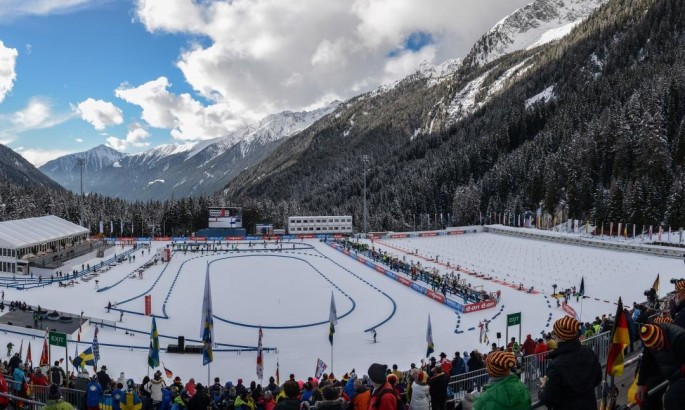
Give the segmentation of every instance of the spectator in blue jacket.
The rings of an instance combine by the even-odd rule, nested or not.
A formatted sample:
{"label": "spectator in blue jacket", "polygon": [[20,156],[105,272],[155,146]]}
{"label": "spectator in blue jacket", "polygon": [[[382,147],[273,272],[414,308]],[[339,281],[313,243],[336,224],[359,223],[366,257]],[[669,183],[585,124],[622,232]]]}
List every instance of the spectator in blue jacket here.
{"label": "spectator in blue jacket", "polygon": [[96,375],[93,375],[90,382],[86,386],[86,400],[87,410],[99,410],[99,406],[101,399],[103,395],[103,391],[102,386],[98,383]]}

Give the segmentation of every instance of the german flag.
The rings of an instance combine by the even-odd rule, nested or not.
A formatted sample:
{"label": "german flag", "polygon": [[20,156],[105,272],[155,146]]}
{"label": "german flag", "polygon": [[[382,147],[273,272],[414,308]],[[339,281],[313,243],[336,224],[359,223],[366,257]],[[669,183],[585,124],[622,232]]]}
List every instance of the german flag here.
{"label": "german flag", "polygon": [[630,343],[629,333],[626,316],[623,307],[621,298],[619,298],[614,324],[612,331],[612,343],[609,347],[607,359],[607,375],[619,376],[622,375],[624,367],[624,350]]}

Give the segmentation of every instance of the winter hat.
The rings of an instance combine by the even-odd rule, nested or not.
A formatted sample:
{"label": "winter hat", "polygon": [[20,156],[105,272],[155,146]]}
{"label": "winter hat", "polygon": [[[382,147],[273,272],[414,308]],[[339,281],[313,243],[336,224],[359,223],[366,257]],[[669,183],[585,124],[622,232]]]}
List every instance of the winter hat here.
{"label": "winter hat", "polygon": [[338,389],[332,386],[327,386],[323,389],[322,394],[324,399],[327,400],[335,400],[339,398],[338,391]]}
{"label": "winter hat", "polygon": [[289,380],[284,383],[283,388],[285,395],[289,398],[295,398],[299,395],[300,391],[298,383],[294,380]]}
{"label": "winter hat", "polygon": [[674,323],[673,319],[672,319],[669,317],[658,317],[653,320],[654,325],[655,324],[670,324]]}
{"label": "winter hat", "polygon": [[578,332],[581,326],[580,322],[574,318],[569,316],[565,316],[554,323],[553,329],[559,340],[564,341],[569,341],[578,338]]}
{"label": "winter hat", "polygon": [[685,280],[678,280],[675,284],[675,288],[677,293],[681,295],[685,295]]}
{"label": "winter hat", "polygon": [[59,399],[61,396],[58,385],[56,384],[51,384],[49,388],[48,399],[55,400]]}
{"label": "winter hat", "polygon": [[394,385],[398,383],[398,379],[396,375],[395,374],[391,374],[387,376],[387,379],[388,383],[389,383],[394,386]]}
{"label": "winter hat", "polygon": [[368,374],[371,381],[378,384],[382,384],[386,382],[386,378],[385,374],[387,369],[387,365],[377,364],[379,363],[373,363],[368,370]]}
{"label": "winter hat", "polygon": [[643,325],[640,329],[640,336],[645,346],[649,348],[662,346],[664,337],[663,332],[660,326],[656,325]]}
{"label": "winter hat", "polygon": [[486,364],[487,373],[493,377],[502,377],[507,376],[512,368],[516,366],[516,358],[512,352],[497,351],[487,355]]}

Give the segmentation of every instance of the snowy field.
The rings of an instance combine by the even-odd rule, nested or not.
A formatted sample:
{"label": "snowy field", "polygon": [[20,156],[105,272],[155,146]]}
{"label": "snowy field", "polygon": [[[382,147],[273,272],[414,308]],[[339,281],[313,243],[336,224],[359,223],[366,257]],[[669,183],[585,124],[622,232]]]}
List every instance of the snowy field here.
{"label": "snowy field", "polygon": [[[257,346],[257,326],[264,327],[264,346],[278,348],[278,353],[265,353],[264,378],[274,375],[279,361],[282,381],[292,372],[300,380],[312,375],[319,357],[339,376],[353,368],[364,372],[372,362],[396,363],[403,369],[420,362],[425,353],[426,318],[431,315],[436,354],[477,349],[488,352],[488,346],[478,343],[478,322],[498,315],[490,324],[489,339],[496,341],[495,332],[503,332],[506,313],[522,312],[523,336],[551,330],[549,323],[564,314],[550,298],[552,282],[563,288],[578,285],[584,275],[588,298],[582,303],[570,302],[585,320],[616,311],[613,302],[621,295],[626,303],[643,300],[642,292],[650,286],[659,272],[663,290],[672,289],[668,279],[685,276],[682,260],[479,233],[463,235],[375,241],[373,246],[448,272],[446,266],[426,261],[438,254],[441,261],[490,275],[501,283],[462,274],[472,284],[491,292],[502,291],[502,302],[496,308],[462,315],[420,294],[314,239],[295,243],[298,249],[263,251],[247,252],[247,245],[240,245],[241,252],[174,253],[171,263],[156,265],[146,270],[142,279],[126,278],[167,243],[153,242],[151,255],[137,250],[135,263],[124,262],[98,277],[100,293],[92,281],[64,289],[55,285],[27,290],[5,289],[5,300],[22,300],[30,304],[104,319],[118,322],[119,312],[105,312],[108,301],[127,311],[119,329],[104,327],[99,332],[101,359],[114,377],[123,371],[138,382],[147,372],[147,350],[151,319],[142,315],[145,295],[151,295],[160,335],[171,336],[159,339],[163,348],[176,342],[176,335],[199,340],[202,297],[206,269],[210,269],[217,346],[210,376],[225,380],[255,379],[256,352],[228,352],[233,346]],[[161,362],[185,380],[192,377],[206,383],[207,371],[200,354],[172,354],[161,351]],[[331,291],[335,297],[339,319],[336,329],[333,364],[328,336],[328,319]],[[518,291],[505,283],[522,283],[542,292],[536,295]],[[41,338],[30,339],[34,361],[40,356]],[[82,330],[81,341],[92,341],[94,327]],[[373,344],[367,330],[377,327],[379,344]],[[3,337],[19,346],[23,337],[8,333]],[[108,249],[106,257],[125,248]],[[133,347],[107,347],[107,343]],[[419,250],[418,257],[404,253]],[[69,355],[73,355],[74,345],[69,346]],[[85,263],[96,264],[99,258]],[[25,346],[31,337],[24,337]]]}

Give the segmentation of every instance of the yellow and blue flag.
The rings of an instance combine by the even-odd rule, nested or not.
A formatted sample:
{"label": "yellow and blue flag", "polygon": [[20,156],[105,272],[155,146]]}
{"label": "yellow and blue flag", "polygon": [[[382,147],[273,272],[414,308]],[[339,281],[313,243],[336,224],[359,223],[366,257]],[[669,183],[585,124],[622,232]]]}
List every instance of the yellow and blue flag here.
{"label": "yellow and blue flag", "polygon": [[427,350],[426,357],[430,356],[434,351],[434,346],[432,334],[432,328],[431,324],[430,315],[428,316],[427,331],[426,338],[427,346]]}
{"label": "yellow and blue flag", "polygon": [[202,310],[202,317],[201,338],[203,342],[203,365],[207,365],[213,361],[213,356],[212,347],[214,338],[213,329],[213,316],[211,294],[211,290],[209,274],[209,266],[207,266],[205,286]]}
{"label": "yellow and blue flag", "polygon": [[150,341],[148,357],[148,363],[149,367],[154,368],[159,367],[160,361],[159,352],[160,348],[158,331],[157,329],[155,317],[153,315],[152,321],[150,337]]}
{"label": "yellow and blue flag", "polygon": [[72,360],[72,364],[77,368],[81,368],[87,366],[95,366],[95,357],[92,351],[92,347],[89,347]]}

